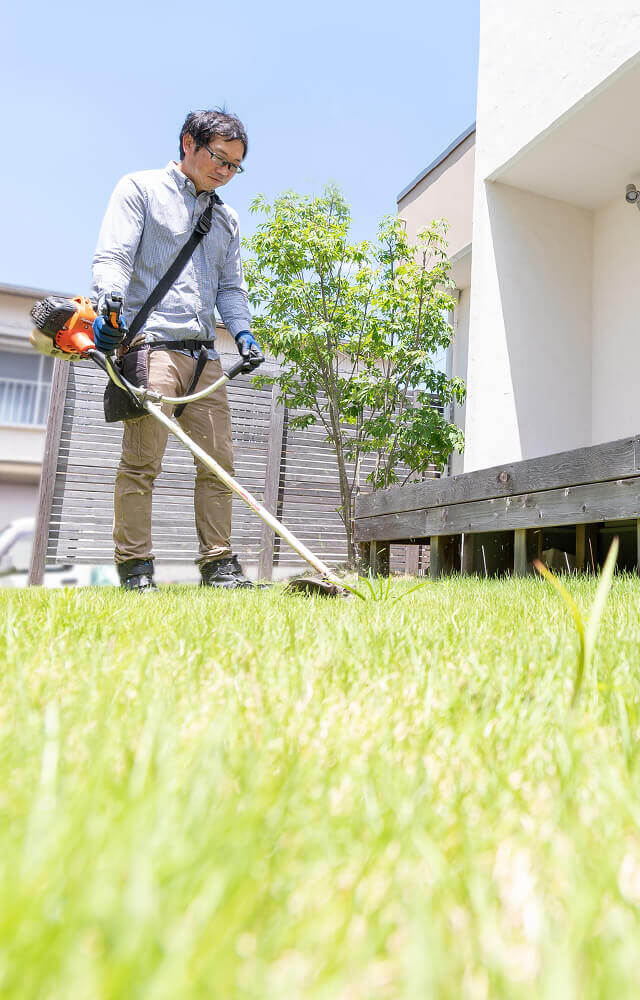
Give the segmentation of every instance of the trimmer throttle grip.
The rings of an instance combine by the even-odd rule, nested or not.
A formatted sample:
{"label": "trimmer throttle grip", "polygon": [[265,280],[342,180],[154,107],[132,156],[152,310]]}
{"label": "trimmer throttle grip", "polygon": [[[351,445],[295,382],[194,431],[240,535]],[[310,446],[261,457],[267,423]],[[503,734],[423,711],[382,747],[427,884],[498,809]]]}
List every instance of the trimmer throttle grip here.
{"label": "trimmer throttle grip", "polygon": [[121,328],[121,317],[123,306],[123,299],[121,295],[113,292],[106,295],[102,312],[104,316],[108,319],[110,325],[115,329]]}
{"label": "trimmer throttle grip", "polygon": [[247,373],[252,371],[263,363],[265,357],[255,358],[248,357],[250,358],[242,358],[229,368],[226,373],[229,380],[241,373]]}

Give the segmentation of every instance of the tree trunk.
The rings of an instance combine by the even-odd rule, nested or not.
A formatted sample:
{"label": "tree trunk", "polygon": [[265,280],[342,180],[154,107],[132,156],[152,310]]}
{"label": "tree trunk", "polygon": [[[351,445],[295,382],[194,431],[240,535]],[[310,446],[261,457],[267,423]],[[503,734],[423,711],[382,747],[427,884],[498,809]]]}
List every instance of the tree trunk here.
{"label": "tree trunk", "polygon": [[331,392],[329,398],[329,413],[338,468],[339,484],[341,500],[341,514],[345,528],[347,547],[347,565],[349,569],[356,569],[356,549],[353,537],[354,530],[352,506],[352,491],[349,485],[343,446],[339,416],[337,410],[337,404]]}

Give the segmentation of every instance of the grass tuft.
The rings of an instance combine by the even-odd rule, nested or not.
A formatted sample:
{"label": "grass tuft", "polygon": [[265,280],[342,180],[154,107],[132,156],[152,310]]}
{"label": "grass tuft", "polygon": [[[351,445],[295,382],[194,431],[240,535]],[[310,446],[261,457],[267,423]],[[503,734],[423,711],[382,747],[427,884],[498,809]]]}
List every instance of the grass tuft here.
{"label": "grass tuft", "polygon": [[586,625],[582,615],[568,590],[558,578],[538,559],[534,560],[535,569],[548,580],[560,595],[569,610],[577,628],[579,639],[579,652],[575,678],[571,700],[571,707],[575,707],[581,690],[584,678],[590,673],[599,626],[606,601],[610,591],[618,554],[619,540],[616,536],[612,542],[600,576],[588,622]]}

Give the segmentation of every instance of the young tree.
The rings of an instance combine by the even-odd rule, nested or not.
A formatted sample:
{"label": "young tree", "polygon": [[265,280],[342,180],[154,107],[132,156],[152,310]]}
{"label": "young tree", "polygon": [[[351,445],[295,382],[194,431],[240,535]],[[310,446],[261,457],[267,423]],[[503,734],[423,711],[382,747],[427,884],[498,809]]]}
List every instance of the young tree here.
{"label": "young tree", "polygon": [[254,327],[257,337],[284,363],[281,373],[274,377],[258,376],[260,383],[277,383],[286,407],[306,411],[292,418],[291,424],[300,428],[320,422],[336,454],[341,502],[340,513],[346,529],[348,564],[354,567],[356,554],[353,537],[354,500],[362,485],[363,458],[372,454],[375,463],[366,478],[374,489],[422,478],[430,466],[444,467],[451,451],[463,448],[463,433],[437,409],[464,399],[465,387],[461,379],[451,379],[434,367],[434,355],[450,344],[454,332],[446,319],[453,305],[443,222],[435,222],[419,236],[417,247],[409,245],[402,221],[392,215],[381,220],[377,243],[349,243],[350,211],[339,191],[328,186],[318,198],[286,192],[270,205],[260,196],[250,209],[265,216],[254,235],[245,241],[253,255],[246,268],[250,299],[256,309]]}

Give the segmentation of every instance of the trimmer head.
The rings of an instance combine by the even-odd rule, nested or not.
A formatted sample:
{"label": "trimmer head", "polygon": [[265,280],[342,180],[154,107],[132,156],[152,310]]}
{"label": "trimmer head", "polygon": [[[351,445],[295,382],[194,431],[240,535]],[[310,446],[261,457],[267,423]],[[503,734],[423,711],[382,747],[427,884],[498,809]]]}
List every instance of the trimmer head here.
{"label": "trimmer head", "polygon": [[317,594],[321,596],[338,597],[345,598],[349,596],[346,590],[320,577],[308,576],[302,576],[289,580],[284,592],[296,593]]}

